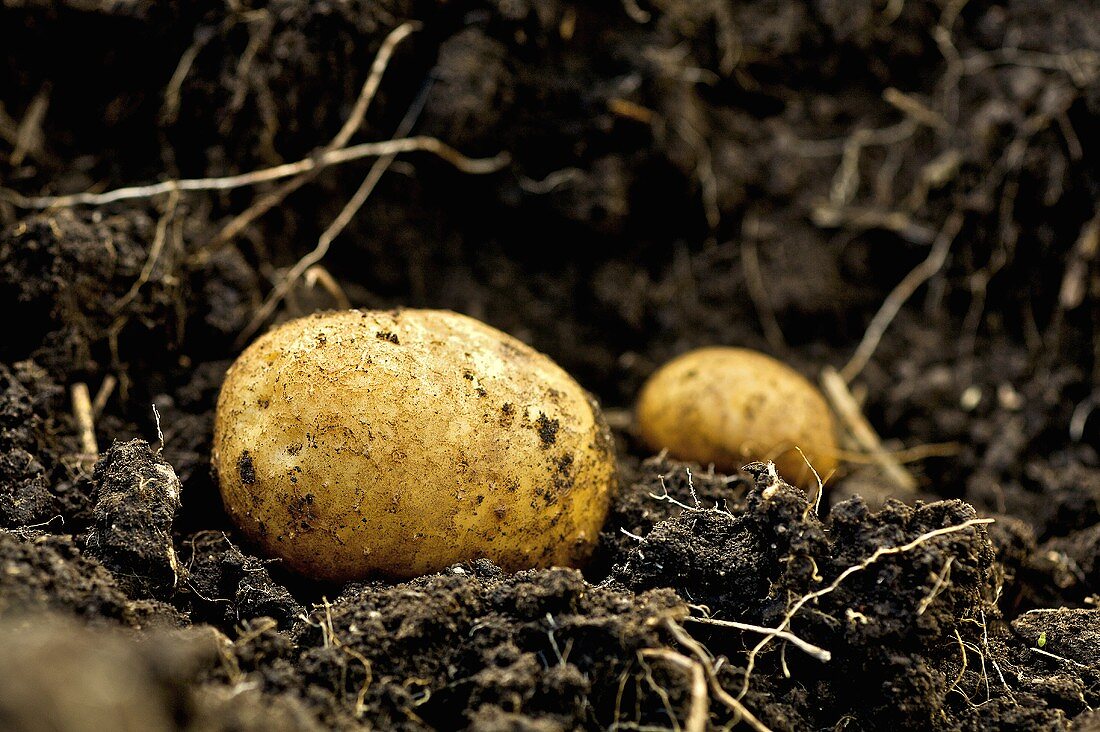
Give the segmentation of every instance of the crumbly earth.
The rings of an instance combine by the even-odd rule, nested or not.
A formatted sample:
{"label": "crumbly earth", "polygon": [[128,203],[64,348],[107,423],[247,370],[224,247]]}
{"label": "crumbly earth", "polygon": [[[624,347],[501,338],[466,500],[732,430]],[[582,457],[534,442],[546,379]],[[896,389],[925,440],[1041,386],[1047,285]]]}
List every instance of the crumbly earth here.
{"label": "crumbly earth", "polygon": [[[0,340],[0,718],[11,728],[244,730],[415,729],[1097,730],[1100,722],[1100,229],[1100,4],[1059,1],[626,0],[606,3],[520,0],[389,0],[154,3],[143,0],[0,0],[0,296],[11,325]],[[507,574],[481,560],[411,581],[326,584],[295,575],[249,546],[226,517],[209,469],[214,406],[226,369],[258,329],[314,311],[344,306],[448,308],[475,316],[545,352],[603,401],[616,437],[622,485],[588,566]],[[917,484],[908,490],[847,433],[847,460],[821,499],[775,481],[763,465],[726,475],[649,452],[635,435],[628,411],[644,378],[675,354],[713,344],[767,351],[816,381],[827,366],[844,370],[855,405]],[[317,263],[288,284],[289,267],[310,252],[368,174],[372,162],[359,159],[282,182],[41,208],[27,197],[113,189],[170,179],[238,175],[310,157],[330,142],[348,117],[386,35],[408,19],[421,24],[399,44],[351,144],[411,133],[436,137],[469,157],[510,156],[501,171],[474,175],[424,151],[397,158]],[[93,462],[70,394],[87,384],[100,459]],[[913,291],[882,331],[876,314],[897,286]]]}

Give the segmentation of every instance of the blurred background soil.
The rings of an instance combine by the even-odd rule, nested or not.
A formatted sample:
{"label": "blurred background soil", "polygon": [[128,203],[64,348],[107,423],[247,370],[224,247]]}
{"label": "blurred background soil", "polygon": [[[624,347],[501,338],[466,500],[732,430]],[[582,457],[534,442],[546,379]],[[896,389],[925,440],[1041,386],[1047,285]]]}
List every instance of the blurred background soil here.
{"label": "blurred background soil", "polygon": [[[194,730],[468,728],[484,730],[621,729],[1100,729],[1100,332],[1100,3],[1032,0],[458,1],[152,3],[147,0],[0,0],[0,301],[11,319],[0,350],[0,720],[13,729],[190,729]],[[624,485],[589,568],[506,574],[480,561],[406,583],[321,586],[290,575],[238,542],[208,472],[213,407],[224,371],[252,336],[280,319],[347,305],[445,307],[476,316],[545,351],[601,399],[616,429]],[[669,357],[714,343],[760,348],[826,384],[846,430],[847,462],[821,501],[752,473],[727,476],[650,454],[635,439],[628,411],[642,381]],[[50,198],[179,180],[242,176],[300,160],[323,161],[303,174],[219,190],[210,182],[87,202]],[[480,165],[426,150],[326,164],[326,154],[411,135],[436,139]],[[707,623],[706,618],[788,629],[822,654],[768,634]],[[360,121],[356,109],[373,67],[384,72]]]}

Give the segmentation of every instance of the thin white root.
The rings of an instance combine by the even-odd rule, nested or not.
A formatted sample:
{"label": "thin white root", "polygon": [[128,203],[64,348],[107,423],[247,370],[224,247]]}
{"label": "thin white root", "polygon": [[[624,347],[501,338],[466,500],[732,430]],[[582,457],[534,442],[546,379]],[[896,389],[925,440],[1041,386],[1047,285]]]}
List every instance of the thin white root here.
{"label": "thin white root", "polygon": [[829,662],[831,658],[831,652],[808,642],[785,630],[776,632],[777,629],[734,621],[703,617],[692,616],[685,618],[685,621],[701,624],[723,627],[774,636],[791,643],[807,654],[822,662]]}
{"label": "thin white root", "polygon": [[14,205],[26,209],[43,209],[81,205],[99,206],[121,201],[150,198],[176,191],[226,191],[286,178],[303,173],[366,158],[420,151],[432,153],[466,174],[487,174],[499,171],[511,160],[506,152],[490,158],[469,158],[436,138],[424,136],[414,136],[376,142],[369,142],[326,152],[294,162],[231,176],[212,178],[170,180],[150,185],[122,188],[100,193],[86,192],[60,196],[26,197],[12,191],[1,191],[0,195]]}
{"label": "thin white root", "polygon": [[700,663],[672,650],[664,649],[644,649],[640,653],[643,658],[658,658],[690,674],[691,682],[691,701],[687,717],[683,726],[684,732],[706,732],[709,709],[709,700],[707,690],[707,681],[704,669]]}
{"label": "thin white root", "polygon": [[109,374],[104,377],[103,381],[92,402],[93,415],[97,417],[102,413],[115,388],[119,382],[113,374]]}
{"label": "thin white root", "polygon": [[153,242],[138,278],[127,292],[113,305],[113,312],[117,314],[122,312],[138,295],[143,285],[147,283],[163,251],[167,238],[168,227],[173,217],[179,201],[179,191],[172,191],[169,196],[163,213],[157,223]]}
{"label": "thin white root", "polygon": [[[397,47],[405,38],[421,27],[419,22],[406,22],[390,32],[377,52],[369,74],[361,89],[353,109],[337,134],[322,150],[329,151],[344,148],[361,125],[381,83],[382,78]],[[261,196],[247,209],[236,216],[222,229],[214,240],[215,246],[233,239],[250,224],[283,201],[286,197],[315,177],[319,170],[314,170],[289,179],[276,189]]]}
{"label": "thin white root", "polygon": [[245,328],[240,333],[235,344],[241,348],[271,315],[293,285],[305,272],[320,262],[327,253],[333,241],[344,229],[363,205],[395,158],[393,153],[382,157],[377,160],[356,192],[325,231],[321,235],[315,248],[300,259],[273,289]]}
{"label": "thin white root", "polygon": [[314,265],[303,272],[303,281],[306,287],[313,288],[318,285],[333,298],[337,305],[338,309],[347,309],[351,307],[351,303],[343,289],[329,271],[320,265]]}
{"label": "thin white root", "polygon": [[711,691],[716,698],[736,715],[738,721],[743,721],[757,732],[773,732],[770,728],[758,719],[739,699],[732,696],[723,688],[717,676],[714,665],[705,648],[682,627],[673,620],[669,619],[665,621],[665,626],[677,641],[689,649],[703,667],[707,675]]}
{"label": "thin white root", "polygon": [[909,552],[935,538],[959,532],[975,526],[994,523],[993,518],[978,518],[968,520],[960,524],[933,530],[922,534],[906,544],[890,547],[880,547],[858,564],[849,567],[843,571],[828,585],[821,589],[807,594],[801,597],[791,605],[782,621],[749,652],[743,686],[737,698],[743,698],[748,691],[752,672],[757,655],[782,632],[788,630],[792,619],[805,605],[833,592],[850,576],[868,568],[884,557]]}
{"label": "thin white root", "polygon": [[928,257],[907,274],[887,297],[869,325],[863,338],[850,360],[840,371],[841,377],[848,383],[858,376],[874,354],[884,334],[902,307],[922,284],[926,282],[941,270],[945,263],[951,246],[962,227],[964,215],[958,210],[949,216],[934,241]]}
{"label": "thin white root", "polygon": [[753,220],[745,226],[751,230],[745,232],[741,245],[741,256],[745,272],[745,281],[767,341],[774,350],[783,350],[786,346],[786,340],[772,306],[767,286],[762,273],[756,241],[752,229],[757,227],[757,221]]}

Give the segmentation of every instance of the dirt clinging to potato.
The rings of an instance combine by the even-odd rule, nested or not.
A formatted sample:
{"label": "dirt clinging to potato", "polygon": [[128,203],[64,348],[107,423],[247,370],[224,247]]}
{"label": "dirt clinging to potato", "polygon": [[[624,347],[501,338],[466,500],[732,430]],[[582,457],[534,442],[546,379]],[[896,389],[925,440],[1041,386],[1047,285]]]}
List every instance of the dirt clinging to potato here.
{"label": "dirt clinging to potato", "polygon": [[[40,730],[39,698],[70,712],[89,696],[122,700],[141,729],[555,729],[749,725],[783,729],[1090,730],[1099,723],[1100,419],[1095,415],[1100,313],[1097,259],[1100,12],[1090,3],[1048,2],[572,2],[128,3],[0,2],[0,300],[11,320],[0,354],[0,716]],[[244,542],[224,513],[209,469],[214,407],[223,378],[264,299],[314,245],[367,174],[370,160],[325,169],[227,240],[226,226],[273,186],[32,211],[11,197],[103,190],[173,178],[232,175],[311,157],[339,132],[387,34],[408,18],[423,24],[397,47],[355,142],[385,139],[408,126],[472,156],[511,155],[501,173],[472,177],[423,152],[399,158],[323,259],[280,298],[271,322],[329,308],[447,307],[480,318],[548,354],[604,403],[614,429],[623,482],[588,568],[507,573],[480,561],[402,583],[322,584],[294,575]],[[727,475],[648,454],[624,416],[643,381],[664,361],[691,348],[720,344],[762,349],[814,379],[825,364],[843,368],[894,287],[937,252],[941,264],[896,315],[850,388],[862,412],[919,485],[907,498],[871,463],[851,461],[821,505],[758,469]],[[81,382],[95,395],[108,382],[91,415],[102,456],[93,470],[70,391]],[[514,403],[492,416],[503,428],[521,429]],[[557,434],[549,420],[536,434],[551,451]],[[768,639],[759,629],[785,625],[792,636]]]}

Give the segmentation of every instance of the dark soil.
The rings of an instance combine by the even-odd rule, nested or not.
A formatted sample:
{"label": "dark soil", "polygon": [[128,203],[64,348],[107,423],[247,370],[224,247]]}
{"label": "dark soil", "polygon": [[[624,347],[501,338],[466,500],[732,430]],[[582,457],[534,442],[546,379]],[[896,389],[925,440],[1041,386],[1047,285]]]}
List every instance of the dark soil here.
{"label": "dark soil", "polygon": [[[532,2],[525,0],[155,3],[138,0],[0,0],[0,302],[11,319],[0,344],[0,728],[29,730],[624,729],[1070,730],[1100,727],[1100,405],[1100,3],[1063,0],[852,0]],[[223,373],[259,325],[346,305],[448,307],[486,320],[549,354],[601,399],[616,430],[623,485],[589,566],[506,574],[482,560],[405,583],[313,584],[243,546],[223,511],[208,468],[213,409]],[[847,363],[890,291],[934,251],[947,257],[899,311],[850,388],[889,450],[909,449],[918,491],[904,491],[855,446],[821,505],[755,466],[731,476],[648,453],[635,439],[627,410],[643,379],[668,358],[698,345],[732,344],[771,352],[811,377]],[[25,197],[108,190],[170,179],[235,175],[306,158],[328,144],[349,114],[386,34],[408,19],[422,26],[399,45],[353,144],[411,133],[436,137],[469,156],[510,155],[502,171],[472,176],[425,152],[400,156],[315,269],[288,288],[269,319],[252,324],[261,304],[346,204],[371,164],[360,160],[314,172],[278,204],[228,236],[227,223],[281,183],[41,208]],[[101,457],[86,456],[72,388],[106,389],[92,416]],[[788,629],[808,647],[750,630],[707,623],[706,618]]]}

